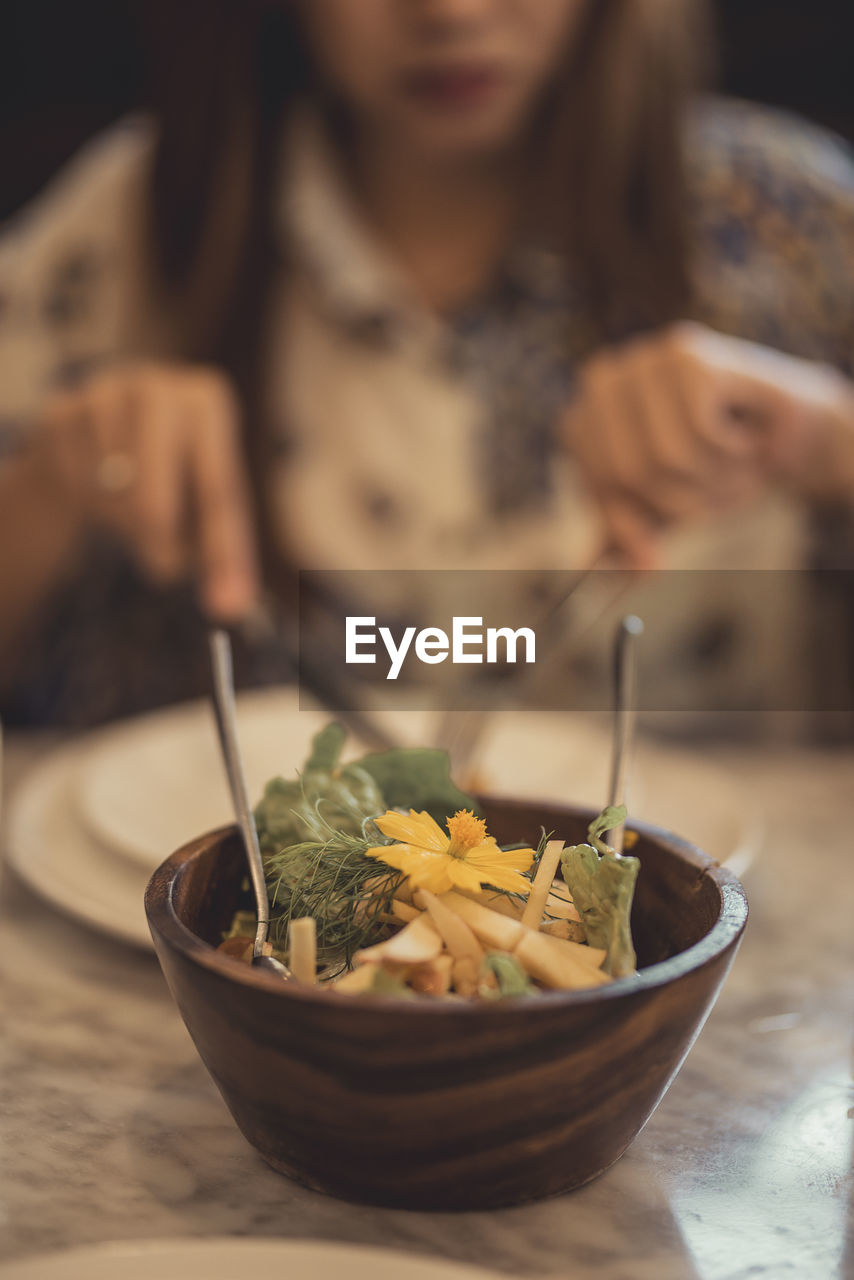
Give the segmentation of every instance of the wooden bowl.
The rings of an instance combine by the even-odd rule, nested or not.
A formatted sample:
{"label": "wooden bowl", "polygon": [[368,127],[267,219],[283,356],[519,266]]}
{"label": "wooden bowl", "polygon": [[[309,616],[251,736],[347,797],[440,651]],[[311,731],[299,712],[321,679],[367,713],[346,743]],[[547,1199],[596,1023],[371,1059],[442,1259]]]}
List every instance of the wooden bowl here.
{"label": "wooden bowl", "polygon": [[[146,890],[146,911],[161,966],[196,1047],[245,1137],[274,1168],[317,1190],[351,1200],[412,1209],[480,1209],[512,1205],[570,1190],[596,1177],[618,1159],[651,1115],[678,1070],[711,1009],[733,959],[748,916],[745,894],[734,876],[687,842],[655,828],[640,826],[635,852],[642,862],[632,921],[640,974],[589,991],[542,994],[536,998],[478,1004],[345,995],[282,981],[213,949],[231,920],[245,868],[236,828],[225,828],[203,836],[180,849],[155,872]],[[583,840],[592,813],[547,805],[485,798],[483,804],[490,831],[501,843],[536,840],[541,825],[570,843]]]}

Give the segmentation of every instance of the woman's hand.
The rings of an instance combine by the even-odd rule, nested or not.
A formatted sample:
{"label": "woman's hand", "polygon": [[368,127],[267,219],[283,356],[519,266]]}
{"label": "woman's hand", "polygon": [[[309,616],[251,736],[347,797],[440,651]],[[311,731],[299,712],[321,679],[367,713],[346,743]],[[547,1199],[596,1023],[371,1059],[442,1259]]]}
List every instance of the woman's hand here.
{"label": "woman's hand", "polygon": [[192,574],[198,580],[203,608],[220,619],[239,618],[250,609],[258,593],[258,574],[249,491],[241,449],[239,408],[228,380],[207,367],[151,363],[116,367],[97,373],[81,385],[54,395],[45,407],[33,439],[31,464],[42,485],[53,492],[72,528],[96,524],[120,534],[151,579],[166,583]]}
{"label": "woman's hand", "polygon": [[651,567],[656,563],[658,534],[666,527],[712,518],[754,500],[770,482],[785,486],[807,499],[822,501],[854,498],[854,385],[831,368],[792,357],[688,322],[596,354],[582,370],[578,394],[566,417],[564,439],[599,502],[611,544],[635,567]]}

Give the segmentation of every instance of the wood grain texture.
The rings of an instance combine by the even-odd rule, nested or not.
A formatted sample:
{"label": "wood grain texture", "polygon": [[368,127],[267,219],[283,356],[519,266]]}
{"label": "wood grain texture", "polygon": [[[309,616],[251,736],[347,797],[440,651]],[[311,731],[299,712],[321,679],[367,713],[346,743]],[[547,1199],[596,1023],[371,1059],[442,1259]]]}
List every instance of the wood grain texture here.
{"label": "wood grain texture", "polygon": [[[707,1016],[735,954],[748,915],[744,892],[732,875],[685,842],[647,826],[633,851],[641,861],[633,923],[641,973],[591,992],[547,993],[536,999],[482,1005],[350,996],[286,983],[213,950],[234,909],[244,868],[237,832],[229,828],[205,835],[174,854],[152,877],[145,906],[161,966],[197,1049],[243,1133],[273,1167],[318,1190],[353,1200],[414,1209],[471,1209],[512,1205],[572,1189],[594,1178],[619,1158],[660,1101]],[[523,839],[535,843],[542,825],[568,841],[582,839],[591,813],[550,806],[485,798],[488,827],[502,843]]]}

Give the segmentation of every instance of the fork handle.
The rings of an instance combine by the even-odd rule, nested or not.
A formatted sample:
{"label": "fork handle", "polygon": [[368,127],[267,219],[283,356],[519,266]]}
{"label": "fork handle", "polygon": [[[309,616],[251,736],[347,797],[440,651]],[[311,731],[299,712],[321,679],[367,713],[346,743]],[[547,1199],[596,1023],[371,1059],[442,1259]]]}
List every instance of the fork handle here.
{"label": "fork handle", "polygon": [[217,728],[230,792],[248,863],[256,901],[257,921],[256,935],[253,947],[253,957],[262,956],[269,930],[269,902],[260,847],[248,795],[248,791],[237,732],[231,640],[225,631],[218,629],[210,632],[209,641],[212,664],[214,696],[213,703]]}

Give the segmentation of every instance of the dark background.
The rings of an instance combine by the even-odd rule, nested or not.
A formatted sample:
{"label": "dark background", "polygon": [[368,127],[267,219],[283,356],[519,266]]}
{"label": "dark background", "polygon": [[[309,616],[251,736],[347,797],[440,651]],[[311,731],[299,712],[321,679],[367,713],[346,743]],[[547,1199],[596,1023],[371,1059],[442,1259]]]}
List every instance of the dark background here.
{"label": "dark background", "polygon": [[[88,137],[125,112],[145,102],[148,91],[147,27],[154,0],[3,0],[0,15],[0,218],[31,197],[64,159]],[[715,0],[719,29],[719,63],[723,87],[729,92],[796,109],[854,139],[854,3],[850,0]]]}

